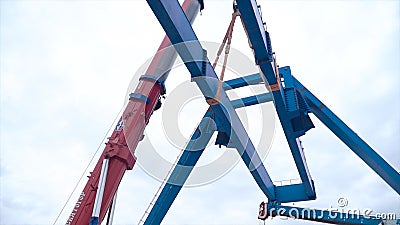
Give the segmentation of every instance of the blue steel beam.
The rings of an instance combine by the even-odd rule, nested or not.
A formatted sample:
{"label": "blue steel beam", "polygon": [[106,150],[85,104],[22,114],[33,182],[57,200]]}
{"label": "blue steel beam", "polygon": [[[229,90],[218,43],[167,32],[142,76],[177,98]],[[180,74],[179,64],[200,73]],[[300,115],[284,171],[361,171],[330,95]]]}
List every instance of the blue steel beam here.
{"label": "blue steel beam", "polygon": [[308,196],[306,194],[304,184],[300,183],[301,184],[293,184],[280,186],[276,186],[276,190],[277,200],[278,198],[280,203],[293,202],[300,201],[304,201],[308,200]]}
{"label": "blue steel beam", "polygon": [[224,90],[229,90],[238,88],[250,85],[254,85],[262,83],[263,80],[262,79],[259,73],[257,73],[255,74],[249,75],[244,77],[240,77],[235,79],[229,80],[224,82],[223,85]]}
{"label": "blue steel beam", "polygon": [[256,96],[251,96],[239,99],[233,100],[231,102],[232,105],[235,109],[253,105],[262,103],[269,102],[273,101],[272,94],[270,93],[263,93],[265,94],[254,95]]}
{"label": "blue steel beam", "polygon": [[273,96],[275,107],[283,129],[301,179],[304,185],[305,191],[310,200],[316,198],[314,186],[306,161],[303,149],[298,135],[294,130],[292,126],[291,119],[296,115],[287,113],[284,100],[281,91],[282,88],[279,82],[279,76],[275,74],[274,63],[270,60],[269,56],[271,49],[266,38],[267,34],[264,28],[260,12],[258,8],[255,0],[236,0],[241,17],[244,26],[248,37],[254,52],[255,60],[259,66],[265,79],[267,82]]}
{"label": "blue steel beam", "polygon": [[[177,164],[173,170],[149,214],[144,222],[144,225],[153,225],[160,224],[183,186],[207,145],[213,134],[217,129],[218,121],[214,121],[215,116],[210,107],[196,129],[182,154],[179,159]],[[252,175],[257,179],[265,179],[268,175],[256,169],[251,171]],[[243,154],[242,158],[248,157],[248,154]],[[243,159],[247,161],[252,159]]]}
{"label": "blue steel beam", "polygon": [[[197,37],[191,28],[190,23],[187,18],[177,0],[170,1],[162,0],[161,1],[155,0],[147,0],[147,1],[160,23],[163,27],[175,48],[178,52],[181,58],[184,59],[186,67],[188,68],[192,75],[192,77],[200,76],[204,75],[203,62],[203,58],[204,54],[203,49],[201,45],[198,41]],[[191,30],[185,29],[181,29],[180,24],[185,26],[189,25]],[[206,76],[210,74],[207,72]]]}
{"label": "blue steel beam", "polygon": [[[256,63],[258,64],[266,62],[271,61],[271,56],[272,52],[269,52],[269,44],[267,40],[267,35],[264,29],[263,21],[256,1],[252,0],[252,1],[245,0],[247,1],[236,1],[239,11],[241,15],[241,18],[245,27],[246,32],[251,42],[251,46],[254,52],[256,59]],[[268,83],[273,84],[272,80],[268,80]]]}
{"label": "blue steel beam", "polygon": [[178,162],[167,181],[154,205],[144,223],[144,225],[159,225],[162,221],[167,212],[196,164],[207,145],[209,141],[216,129],[215,124],[211,118],[206,115],[203,118],[195,131],[192,136],[180,158]]}
{"label": "blue steel beam", "polygon": [[[163,0],[147,0],[149,5],[160,23],[191,74],[192,80],[196,82],[205,97],[209,99],[214,98],[217,91],[218,82],[218,78],[213,68],[204,53],[204,51],[182,9],[177,1]],[[215,114],[216,119],[222,124],[219,130],[230,134],[230,139],[228,145],[233,146],[237,149],[242,159],[260,188],[270,201],[275,201],[275,188],[257,152],[237,114],[231,104],[229,99],[223,90],[219,97],[218,104],[211,104],[210,107]],[[165,216],[164,211],[154,216],[161,219]],[[169,193],[165,193],[158,198],[164,198]],[[168,204],[160,208],[170,208]]]}
{"label": "blue steel beam", "polygon": [[[387,183],[398,193],[400,192],[400,174],[392,167],[350,128],[327,107],[295,78],[293,77],[294,84],[296,88],[304,97],[311,108],[312,112],[340,139],[366,163]],[[284,186],[282,187],[277,187],[277,198],[283,202],[287,200],[283,198]],[[240,99],[231,101],[235,108],[244,103],[239,103]],[[255,80],[260,74],[253,74],[245,77],[251,77],[251,80]],[[237,79],[234,84],[239,83]]]}
{"label": "blue steel beam", "polygon": [[[177,1],[165,0],[147,0],[151,8],[180,56],[191,74],[193,80],[199,87],[203,94],[207,98],[214,98],[217,90],[219,80],[213,68],[208,59],[204,55],[204,51],[182,9]],[[237,114],[231,104],[229,99],[223,90],[219,97],[219,104],[215,104],[210,106],[215,114],[221,122],[224,131],[230,134],[229,144],[237,149],[244,162],[250,171],[256,182],[268,199],[275,200],[275,188],[257,152]]]}
{"label": "blue steel beam", "polygon": [[296,87],[306,100],[315,116],[321,121],[341,140],[359,157],[372,169],[388,184],[400,195],[400,174],[391,166],[376,152],[352,130],[338,117],[302,84],[298,80],[293,77]]}

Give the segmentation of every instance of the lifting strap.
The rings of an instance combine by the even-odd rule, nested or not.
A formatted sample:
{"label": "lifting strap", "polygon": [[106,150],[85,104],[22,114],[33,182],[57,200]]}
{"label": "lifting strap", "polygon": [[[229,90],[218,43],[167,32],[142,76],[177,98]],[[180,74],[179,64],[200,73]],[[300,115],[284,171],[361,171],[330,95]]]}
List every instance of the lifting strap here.
{"label": "lifting strap", "polygon": [[236,11],[232,14],[232,18],[227,30],[227,31],[221,44],[219,48],[215,59],[213,65],[214,70],[218,62],[220,56],[225,46],[225,52],[221,73],[219,78],[219,82],[217,91],[213,101],[216,105],[219,102],[224,76],[226,68],[227,61],[230,50],[232,37],[233,29],[236,18],[239,14],[238,11],[234,10]]}

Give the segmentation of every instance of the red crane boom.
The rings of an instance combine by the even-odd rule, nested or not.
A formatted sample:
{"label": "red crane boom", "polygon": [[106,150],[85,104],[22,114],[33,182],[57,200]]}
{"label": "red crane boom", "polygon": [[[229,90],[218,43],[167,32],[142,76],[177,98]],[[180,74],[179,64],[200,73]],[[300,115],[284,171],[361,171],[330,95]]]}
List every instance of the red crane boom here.
{"label": "red crane boom", "polygon": [[[98,191],[101,172],[104,159],[108,159],[108,166],[102,197],[99,204],[99,209],[98,222],[103,220],[112,203],[113,198],[124,175],[126,170],[131,170],[136,162],[134,152],[139,142],[142,138],[144,130],[148,122],[160,99],[160,96],[165,93],[164,82],[175,60],[177,55],[173,48],[169,48],[165,50],[171,44],[167,36],[165,36],[156,54],[150,64],[144,76],[139,79],[139,83],[136,89],[130,96],[129,101],[116,128],[108,139],[106,146],[101,155],[85,186],[76,203],[66,223],[68,225],[81,225],[90,223],[96,200],[96,195]],[[200,9],[200,2],[197,0],[185,0],[182,6],[188,18],[193,22]]]}

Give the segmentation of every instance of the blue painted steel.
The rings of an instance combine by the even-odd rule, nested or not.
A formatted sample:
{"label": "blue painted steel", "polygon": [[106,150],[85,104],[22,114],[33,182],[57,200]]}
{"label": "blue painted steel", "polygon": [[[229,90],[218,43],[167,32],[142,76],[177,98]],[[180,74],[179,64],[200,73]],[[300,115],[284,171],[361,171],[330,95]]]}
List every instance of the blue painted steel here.
{"label": "blue painted steel", "polygon": [[[400,174],[392,167],[378,154],[339,118],[317,98],[296,79],[292,75],[292,83],[295,87],[297,92],[301,94],[306,100],[308,104],[306,107],[311,106],[311,111],[337,136],[368,165],[398,193],[400,194]],[[284,199],[283,194],[284,192],[281,186],[276,186],[277,194],[277,198],[282,202],[289,201],[291,197]],[[235,108],[244,105],[240,103],[241,99],[231,101]],[[255,78],[259,76],[259,74],[252,74],[251,77]],[[283,74],[283,70],[287,67],[280,68],[281,74]],[[238,83],[240,82],[234,81]]]}
{"label": "blue painted steel", "polygon": [[265,94],[261,94],[253,96],[243,98],[239,99],[233,100],[231,102],[232,105],[235,109],[253,105],[262,103],[274,101],[271,93],[263,93]]}
{"label": "blue painted steel", "polygon": [[[143,80],[148,80],[153,81],[160,84],[162,88],[162,93],[160,94],[165,94],[166,92],[165,81],[168,75],[170,70],[169,70],[161,76],[160,77],[152,75],[143,75],[138,79],[140,80],[145,79]],[[176,58],[176,54],[175,52],[173,56]],[[175,60],[170,60],[173,61]],[[172,65],[171,66],[172,68]]]}
{"label": "blue painted steel", "polygon": [[320,222],[334,224],[340,224],[357,225],[361,224],[372,225],[378,225],[382,223],[382,220],[374,216],[368,215],[361,215],[361,213],[357,214],[357,212],[347,213],[346,211],[334,210],[329,211],[327,210],[323,210],[306,208],[286,206],[281,205],[273,202],[269,202],[266,207],[268,216],[276,216],[278,215],[288,217],[295,219],[300,219]]}
{"label": "blue painted steel", "polygon": [[90,224],[88,225],[98,225],[99,223],[99,217],[91,217],[90,220]]}
{"label": "blue painted steel", "polygon": [[216,129],[215,124],[210,117],[206,114],[201,121],[191,138],[180,158],[178,162],[167,181],[154,205],[149,214],[143,225],[159,225],[168,211],[174,200],[178,194],[191,172],[207,145],[209,141]]}
{"label": "blue painted steel", "polygon": [[305,158],[303,149],[301,145],[301,142],[298,137],[304,134],[304,132],[295,132],[291,120],[299,116],[299,112],[288,112],[281,92],[282,88],[278,82],[280,78],[276,76],[274,66],[269,57],[269,53],[266,39],[266,32],[263,27],[261,15],[255,0],[236,0],[237,4],[246,31],[254,52],[255,59],[261,70],[269,86],[271,87],[274,100],[275,107],[283,129],[299,173],[301,179],[304,185],[306,194],[310,200],[315,199],[316,197],[314,186]]}
{"label": "blue painted steel", "polygon": [[[245,29],[250,40],[256,57],[256,63],[258,64],[271,61],[271,56],[272,52],[269,52],[268,49],[272,49],[268,44],[266,34],[263,23],[262,17],[261,17],[257,3],[253,0],[254,1],[245,0],[247,1],[236,1],[239,11],[240,11],[242,20],[245,25]],[[267,81],[272,84],[269,80]]]}
{"label": "blue painted steel", "polygon": [[[192,80],[198,85],[203,94],[207,98],[214,98],[219,81],[217,76],[213,68],[205,55],[201,45],[196,36],[182,9],[177,1],[163,0],[147,0],[150,6],[169,38],[190,72],[192,76]],[[220,124],[218,131],[226,133],[230,137],[228,146],[235,147],[258,185],[268,199],[275,200],[275,188],[257,152],[237,114],[231,104],[229,99],[223,90],[219,98],[219,103],[210,106]],[[156,202],[156,204],[150,213],[148,219],[144,224],[159,224],[162,220],[176,196],[181,188],[181,185],[168,184],[164,188]],[[191,170],[181,173],[179,167],[169,178],[184,182],[184,177],[188,176]],[[185,151],[187,155],[182,155],[180,160],[182,164],[187,160],[194,164],[201,155],[193,156]],[[198,143],[206,146],[207,143]]]}
{"label": "blue painted steel", "polygon": [[[399,193],[400,174],[389,165],[327,108],[296,80],[292,76],[288,67],[280,69],[281,74],[276,74],[272,60],[272,50],[268,33],[264,29],[262,19],[255,0],[237,0],[239,10],[255,55],[255,59],[271,89],[271,93],[262,95],[261,102],[259,96],[252,96],[230,102],[223,90],[217,104],[211,104],[209,112],[213,111],[215,115],[214,119],[218,126],[218,131],[224,133],[229,138],[227,146],[236,148],[259,186],[269,199],[273,207],[284,209],[290,213],[285,216],[291,216],[290,211],[297,210],[302,210],[302,208],[282,206],[275,203],[309,200],[316,198],[313,182],[308,169],[299,137],[303,135],[307,129],[296,129],[292,121],[303,122],[302,117],[307,116],[308,110],[308,103],[313,113],[391,186]],[[290,185],[275,187],[272,182],[254,147],[236,113],[233,107],[241,107],[256,104],[274,99],[274,103],[301,178],[302,183]],[[177,1],[161,0],[147,0],[150,6],[192,75],[192,79],[199,87],[205,97],[209,99],[215,99],[215,95],[218,84],[218,78],[207,58],[203,49],[185,16]],[[147,219],[145,224],[160,224],[203,151],[213,132],[204,132],[206,139],[199,138],[202,132],[200,128],[193,134],[192,138],[156,202]],[[331,212],[320,210],[313,210],[308,214],[300,218],[331,223],[338,223],[359,224],[361,220],[352,218],[347,214],[336,214],[332,216]],[[224,91],[248,85],[261,83],[260,76],[254,74],[248,77],[235,79],[224,83]],[[363,218],[364,224],[378,224],[376,219]],[[299,92],[306,100],[296,97]],[[280,77],[284,78],[284,84],[280,82]],[[337,219],[342,215],[348,217]],[[315,218],[319,214],[321,218]]]}
{"label": "blue painted steel", "polygon": [[132,93],[128,96],[130,97],[129,100],[137,99],[142,101],[146,103],[146,104],[150,103],[150,99],[146,96],[141,94],[136,93]]}
{"label": "blue painted steel", "polygon": [[[297,97],[297,91],[295,90],[293,78],[289,65],[285,67],[279,68],[279,72],[281,81],[281,92],[284,97],[285,104],[287,113],[289,115],[291,128],[291,132],[290,134],[294,137],[299,137],[305,134],[309,129],[314,128],[314,126],[308,114],[310,112],[307,103],[302,99],[301,95]],[[301,108],[299,103],[302,103]]]}
{"label": "blue painted steel", "polygon": [[[184,61],[186,66],[192,74],[192,77],[200,76],[205,75],[209,75],[209,73],[205,73],[203,67],[203,59],[204,54],[203,49],[201,45],[198,41],[197,37],[191,28],[190,24],[187,18],[179,4],[178,1],[174,0],[170,1],[166,0],[146,0],[166,32],[175,48],[180,54]],[[181,25],[185,26],[187,29],[181,29]]]}
{"label": "blue painted steel", "polygon": [[359,157],[399,194],[400,194],[400,174],[391,166],[363,140],[353,131],[338,117],[305,87],[298,80],[294,78],[295,86],[304,97],[311,108],[311,110],[316,117],[320,120],[341,140]]}
{"label": "blue painted steel", "polygon": [[[147,0],[158,20],[190,72],[192,76],[192,80],[198,85],[203,94],[207,98],[214,98],[218,86],[219,80],[212,66],[206,57],[204,57],[204,52],[201,45],[196,36],[182,9],[177,1],[163,0]],[[231,104],[229,99],[223,90],[220,95],[219,104],[210,106],[221,122],[224,129],[230,131],[230,146],[235,146],[260,188],[269,199],[275,199],[275,193],[274,186],[257,152],[237,114]]]}
{"label": "blue painted steel", "polygon": [[284,84],[285,86],[283,90],[284,97],[285,101],[286,109],[287,111],[292,112],[298,110],[299,108],[297,101],[296,93],[295,91],[292,77],[290,67],[282,67],[284,68],[280,68],[279,71],[282,76],[284,80]]}
{"label": "blue painted steel", "polygon": [[159,79],[161,78],[153,75],[143,75],[138,79],[141,80],[141,79],[150,80],[156,82],[165,82],[165,80]]}
{"label": "blue painted steel", "polygon": [[262,82],[262,79],[259,73],[254,74],[246,76],[230,80],[224,82],[223,85],[224,90],[229,90],[238,88],[250,85],[254,85],[259,84]]}
{"label": "blue painted steel", "polygon": [[309,198],[305,193],[305,189],[304,184],[289,184],[291,185],[277,186],[276,185],[276,190],[277,200],[278,198],[280,203],[292,202],[301,201],[305,201],[309,200]]}

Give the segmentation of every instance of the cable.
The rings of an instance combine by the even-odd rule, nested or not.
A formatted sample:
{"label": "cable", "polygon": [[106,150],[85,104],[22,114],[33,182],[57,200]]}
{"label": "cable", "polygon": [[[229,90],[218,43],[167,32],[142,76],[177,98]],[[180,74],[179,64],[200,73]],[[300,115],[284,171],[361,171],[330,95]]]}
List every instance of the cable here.
{"label": "cable", "polygon": [[54,225],[56,224],[59,218],[63,212],[66,206],[69,202],[72,196],[75,192],[82,179],[85,175],[87,171],[104,142],[108,135],[111,130],[114,126],[121,113],[125,107],[125,104],[120,110],[119,112],[110,126],[108,130],[105,134],[96,151],[91,158],[89,162],[81,176],[73,189],[73,190],[68,197],[67,200],[63,206],[61,210],[57,216],[53,224]]}

